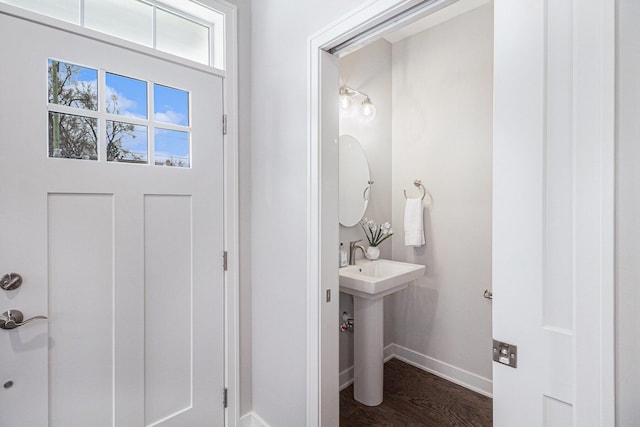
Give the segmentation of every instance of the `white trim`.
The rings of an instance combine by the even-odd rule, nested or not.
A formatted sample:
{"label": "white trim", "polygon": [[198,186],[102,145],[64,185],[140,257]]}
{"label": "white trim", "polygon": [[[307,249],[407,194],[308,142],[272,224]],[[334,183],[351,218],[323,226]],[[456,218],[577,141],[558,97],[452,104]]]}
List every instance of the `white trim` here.
{"label": "white trim", "polygon": [[576,276],[574,321],[575,325],[575,359],[576,393],[574,405],[574,421],[576,425],[596,424],[606,426],[615,424],[615,194],[615,153],[616,17],[616,0],[594,0],[589,2],[575,2],[573,7],[575,24],[574,30],[576,63],[574,100],[576,111],[574,116],[576,132],[576,157],[582,166],[576,168],[576,184],[574,190],[577,215],[574,223],[576,239]]}
{"label": "white trim", "polygon": [[239,422],[240,427],[270,427],[268,423],[262,419],[259,415],[252,411],[244,415],[240,419],[240,424]]}
{"label": "white trim", "polygon": [[339,373],[339,390],[342,391],[354,382],[354,369],[353,365]]}
{"label": "white trim", "polygon": [[[384,359],[385,363],[394,358],[399,360],[451,382],[488,397],[493,398],[492,391],[493,384],[491,379],[486,378],[420,353],[414,351],[394,343],[386,346],[384,350]],[[354,370],[353,365],[340,373],[340,390],[344,389],[353,383]]]}
{"label": "white trim", "polygon": [[396,344],[391,344],[385,348],[385,356],[391,358],[395,358],[425,371],[429,372],[446,380],[488,397],[492,397],[492,380],[478,375],[431,357],[414,351]]}
{"label": "white trim", "polygon": [[239,172],[238,145],[239,128],[238,123],[238,50],[237,23],[237,7],[222,0],[206,0],[206,4],[225,15],[225,53],[226,74],[223,81],[224,112],[227,116],[227,133],[224,137],[224,160],[225,240],[225,248],[228,253],[225,292],[225,384],[228,390],[225,426],[237,426],[240,422],[240,375],[239,346],[240,329],[239,306],[239,190],[238,176]]}
{"label": "white trim", "polygon": [[616,117],[616,99],[617,9],[617,1],[607,1],[602,5],[603,37],[603,49],[604,65],[602,69],[603,86],[601,96],[604,107],[602,111],[602,132],[601,139],[603,143],[601,149],[603,204],[601,216],[602,232],[601,255],[601,301],[600,305],[602,312],[601,325],[601,345],[602,352],[600,359],[602,366],[601,393],[602,425],[616,423],[616,377],[615,354],[616,342],[615,319],[616,277],[615,273],[616,263],[615,237],[616,233],[616,144],[617,140]]}

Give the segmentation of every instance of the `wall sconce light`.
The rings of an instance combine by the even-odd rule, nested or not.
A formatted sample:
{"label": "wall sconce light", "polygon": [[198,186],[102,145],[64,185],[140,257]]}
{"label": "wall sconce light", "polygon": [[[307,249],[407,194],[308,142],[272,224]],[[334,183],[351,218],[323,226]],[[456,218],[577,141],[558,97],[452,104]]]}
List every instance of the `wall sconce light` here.
{"label": "wall sconce light", "polygon": [[374,119],[376,114],[376,109],[369,96],[346,85],[342,85],[339,90],[339,101],[341,110],[344,112],[352,111],[353,105],[353,100],[355,96],[360,96],[364,98],[360,105],[360,112],[365,120],[369,121]]}

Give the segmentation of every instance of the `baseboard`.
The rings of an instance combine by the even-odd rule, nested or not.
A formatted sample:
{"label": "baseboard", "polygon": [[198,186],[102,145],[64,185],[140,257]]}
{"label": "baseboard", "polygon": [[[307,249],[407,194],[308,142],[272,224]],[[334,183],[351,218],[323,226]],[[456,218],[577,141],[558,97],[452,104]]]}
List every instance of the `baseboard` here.
{"label": "baseboard", "polygon": [[[404,362],[445,379],[449,381],[486,396],[492,397],[492,380],[480,376],[425,355],[419,353],[396,344],[390,344],[384,348],[385,363],[392,358],[396,358]],[[353,383],[354,370],[352,366],[341,372],[339,377],[340,391]]]}
{"label": "baseboard", "polygon": [[243,415],[240,419],[240,427],[271,427],[258,415],[253,411]]}
{"label": "baseboard", "polygon": [[346,388],[353,383],[354,374],[354,370],[353,366],[352,366],[339,373],[339,390],[341,391]]}
{"label": "baseboard", "polygon": [[428,356],[419,353],[407,348],[394,344],[385,347],[385,359],[393,357],[418,368],[426,371],[459,385],[488,397],[492,397],[492,380],[483,377]]}
{"label": "baseboard", "polygon": [[[353,366],[352,366],[339,373],[339,390],[341,391],[346,388],[353,383],[354,379],[354,370]],[[384,350],[384,356],[385,354],[384,362],[386,362],[394,357],[394,355],[389,353],[389,349],[391,349],[394,344],[389,344],[391,345],[386,346]]]}

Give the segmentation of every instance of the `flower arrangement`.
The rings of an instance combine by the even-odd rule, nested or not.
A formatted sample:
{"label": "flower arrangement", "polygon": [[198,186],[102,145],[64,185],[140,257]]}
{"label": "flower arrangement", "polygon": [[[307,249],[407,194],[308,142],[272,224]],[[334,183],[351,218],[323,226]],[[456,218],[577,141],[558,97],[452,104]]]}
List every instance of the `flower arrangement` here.
{"label": "flower arrangement", "polygon": [[364,218],[359,222],[362,228],[368,241],[370,246],[375,247],[379,245],[385,240],[393,235],[393,230],[390,223],[386,222],[380,225],[378,225],[375,221],[365,218]]}

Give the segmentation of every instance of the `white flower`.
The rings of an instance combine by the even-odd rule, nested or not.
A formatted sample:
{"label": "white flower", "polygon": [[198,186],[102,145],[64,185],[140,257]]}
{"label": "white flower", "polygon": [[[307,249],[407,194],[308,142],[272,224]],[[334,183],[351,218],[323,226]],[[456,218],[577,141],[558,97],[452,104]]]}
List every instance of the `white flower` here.
{"label": "white flower", "polygon": [[370,245],[376,247],[393,234],[393,230],[389,221],[379,225],[373,220],[367,218],[363,218],[360,222],[361,226]]}

